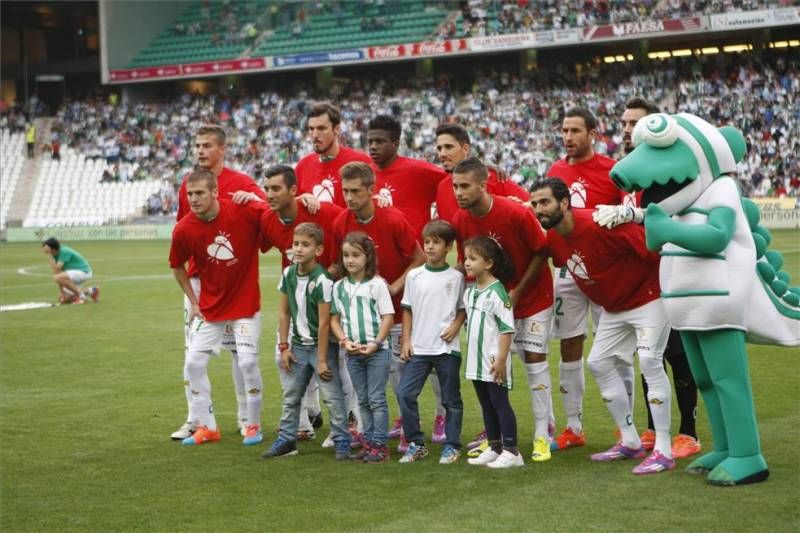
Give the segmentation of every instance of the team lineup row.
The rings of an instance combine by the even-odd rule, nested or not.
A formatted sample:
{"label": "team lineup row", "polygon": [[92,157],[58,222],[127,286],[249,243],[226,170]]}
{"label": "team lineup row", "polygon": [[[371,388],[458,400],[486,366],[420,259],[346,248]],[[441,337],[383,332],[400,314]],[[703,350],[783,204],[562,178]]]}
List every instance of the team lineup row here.
{"label": "team lineup row", "polygon": [[[647,250],[641,225],[641,213],[634,197],[618,189],[608,175],[614,161],[592,151],[597,120],[584,108],[567,111],[562,131],[567,154],[529,194],[470,155],[469,136],[458,124],[442,124],[437,130],[437,151],[443,168],[397,155],[401,127],[392,117],[378,116],[369,123],[369,156],[338,145],[339,114],[334,106],[321,102],[308,113],[308,129],[315,151],[293,168],[279,165],[267,171],[263,190],[251,178],[224,167],[225,135],[221,127],[201,127],[196,134],[197,169],[184,180],[169,262],[187,298],[185,377],[189,420],[172,436],[192,445],[219,439],[206,368],[210,355],[223,347],[231,349],[244,444],[260,443],[261,378],[258,366],[259,307],[258,250],[279,249],[283,261],[278,347],[284,407],[279,437],[264,454],[268,457],[295,453],[299,425],[310,417],[300,413],[310,380],[317,383],[330,410],[332,437],[337,457],[379,462],[388,460],[388,412],[384,384],[391,382],[401,409],[405,450],[401,463],[427,456],[415,400],[434,368],[434,388],[444,421],[442,462],[455,462],[461,454],[460,330],[465,321],[468,339],[463,360],[467,378],[473,381],[482,409],[486,433],[469,462],[500,468],[523,464],[517,446],[516,423],[507,392],[512,383],[508,353],[512,346],[524,360],[534,420],[533,461],[547,461],[554,450],[585,444],[581,418],[584,384],[582,355],[588,309],[602,315],[587,363],[621,434],[617,445],[591,458],[600,461],[647,457],[633,472],[645,475],[675,468],[674,456],[688,456],[700,450],[694,427],[695,389],[678,341],[667,350],[676,380],[688,385],[676,390],[682,418],[679,438],[670,441],[671,387],[662,364],[670,329],[659,296],[658,255]],[[564,432],[552,439],[554,422],[547,354],[551,332],[561,339],[560,390],[567,418]],[[641,438],[632,422],[633,351],[639,354],[651,422]],[[636,121],[655,110],[647,101],[633,98],[623,116],[626,145]],[[347,427],[348,411],[355,413],[360,451],[350,454],[352,436]],[[461,269],[448,268],[444,259],[455,241]],[[551,256],[556,267],[555,284],[546,257]],[[465,292],[463,270],[475,282]],[[433,203],[438,220],[430,222]]]}

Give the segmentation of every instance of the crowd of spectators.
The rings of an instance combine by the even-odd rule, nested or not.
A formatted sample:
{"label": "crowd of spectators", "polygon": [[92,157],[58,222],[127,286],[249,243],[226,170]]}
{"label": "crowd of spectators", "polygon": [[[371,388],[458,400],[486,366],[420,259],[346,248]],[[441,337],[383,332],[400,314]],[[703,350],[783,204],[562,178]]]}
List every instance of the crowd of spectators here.
{"label": "crowd of spectators", "polygon": [[459,2],[460,20],[449,19],[442,23],[437,32],[437,38],[474,37],[554,29],[577,28],[589,26],[657,19],[673,19],[685,17],[735,11],[745,11],[785,6],[797,3],[790,0],[574,0],[567,1],[545,0],[465,0]]}
{"label": "crowd of spectators", "polygon": [[[435,128],[441,121],[456,120],[468,127],[476,154],[505,171],[524,186],[543,176],[550,164],[564,154],[559,130],[564,111],[577,104],[589,107],[601,120],[595,151],[619,158],[622,154],[622,133],[619,119],[627,99],[640,94],[658,103],[665,112],[685,111],[695,113],[717,124],[732,123],[745,133],[749,147],[747,159],[741,164],[742,189],[750,195],[800,194],[800,63],[795,55],[763,54],[705,56],[698,58],[675,58],[658,63],[658,68],[646,68],[633,62],[585,65],[580,74],[563,67],[521,76],[503,71],[478,72],[469,88],[457,92],[445,78],[431,84],[416,80],[394,81],[383,76],[374,80],[357,79],[338,87],[332,96],[296,90],[291,95],[269,92],[236,100],[219,95],[202,96],[186,94],[168,103],[116,104],[100,99],[69,102],[58,111],[54,125],[63,145],[89,158],[104,158],[108,166],[107,181],[158,179],[168,184],[153,211],[174,206],[173,194],[180,178],[192,167],[192,135],[198,124],[209,122],[224,124],[229,133],[226,161],[231,166],[259,178],[264,167],[279,163],[291,164],[311,151],[304,129],[306,111],[315,99],[332,98],[342,109],[342,143],[366,151],[366,125],[377,113],[398,116],[403,126],[401,154],[435,161]],[[2,113],[0,124],[15,123],[14,114]]]}

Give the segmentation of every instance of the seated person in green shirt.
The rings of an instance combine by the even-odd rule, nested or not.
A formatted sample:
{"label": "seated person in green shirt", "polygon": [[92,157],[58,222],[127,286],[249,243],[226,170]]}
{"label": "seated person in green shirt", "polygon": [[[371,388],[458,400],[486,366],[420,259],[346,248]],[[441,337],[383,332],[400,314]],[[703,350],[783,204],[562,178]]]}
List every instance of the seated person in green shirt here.
{"label": "seated person in green shirt", "polygon": [[89,297],[97,303],[99,295],[99,287],[93,286],[83,290],[81,286],[92,278],[92,272],[91,267],[84,257],[72,248],[62,244],[55,237],[49,237],[42,245],[43,251],[47,256],[54,275],[54,280],[59,288],[59,303],[83,304]]}

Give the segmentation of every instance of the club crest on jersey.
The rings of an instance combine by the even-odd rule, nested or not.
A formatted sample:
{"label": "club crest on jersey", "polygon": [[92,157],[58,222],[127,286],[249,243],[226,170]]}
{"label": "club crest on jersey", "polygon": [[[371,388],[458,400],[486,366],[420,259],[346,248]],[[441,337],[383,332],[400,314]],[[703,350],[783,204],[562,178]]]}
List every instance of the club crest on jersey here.
{"label": "club crest on jersey", "polygon": [[578,251],[575,251],[567,261],[567,267],[572,275],[585,281],[591,281],[582,256]]}
{"label": "club crest on jersey", "polygon": [[394,188],[390,185],[387,184],[381,188],[378,192],[378,196],[379,196],[389,201],[389,205],[393,205],[393,196]]}
{"label": "club crest on jersey", "polygon": [[454,282],[450,281],[451,282],[446,283],[445,287],[447,295],[449,296],[452,294],[454,287]]}
{"label": "club crest on jersey", "polygon": [[585,208],[587,204],[587,190],[582,178],[578,178],[570,187],[571,196],[570,194],[571,207],[575,208]]}
{"label": "club crest on jersey", "polygon": [[208,245],[207,252],[210,257],[210,261],[216,263],[227,261],[229,266],[239,261],[235,257],[232,243],[228,239],[228,234],[224,232],[220,232],[220,234],[215,237],[212,243]]}
{"label": "club crest on jersey", "polygon": [[329,176],[312,187],[312,194],[322,202],[334,203],[335,192],[334,185],[336,180],[334,176]]}

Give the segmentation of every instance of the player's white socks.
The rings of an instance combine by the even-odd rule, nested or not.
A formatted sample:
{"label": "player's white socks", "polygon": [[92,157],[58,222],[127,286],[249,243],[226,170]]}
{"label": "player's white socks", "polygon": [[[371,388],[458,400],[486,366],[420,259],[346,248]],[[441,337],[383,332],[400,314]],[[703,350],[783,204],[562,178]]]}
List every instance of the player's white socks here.
{"label": "player's white socks", "polygon": [[436,405],[435,414],[436,417],[442,416],[442,417],[446,416],[446,411],[442,404],[441,399],[441,387],[438,376],[434,371],[429,376],[428,381],[430,384],[433,392]]}
{"label": "player's white socks", "polygon": [[187,371],[189,354],[187,346],[184,353],[183,379],[185,396],[187,403],[187,416],[186,420],[192,422],[197,425],[199,423],[197,419],[192,417],[192,397],[189,376]]}
{"label": "player's white socks", "polygon": [[670,435],[672,390],[670,382],[663,366],[662,357],[639,357],[640,367],[648,386],[648,392],[647,396],[656,435],[654,450],[658,450],[665,456],[671,458],[671,442]]}
{"label": "player's white socks", "polygon": [[620,357],[616,359],[617,371],[624,384],[628,398],[631,413],[634,413],[635,397],[635,370],[632,364],[628,363]]}
{"label": "player's white socks", "polygon": [[625,386],[617,369],[616,357],[607,357],[602,359],[588,362],[589,369],[597,383],[603,400],[606,404],[620,432],[623,445],[630,448],[639,448],[641,443],[638,433],[635,429]]}
{"label": "player's white socks", "polygon": [[547,361],[536,363],[525,363],[531,398],[531,403],[534,420],[534,438],[542,437],[549,438],[548,426],[550,415],[552,401],[551,392],[551,379],[549,371],[549,366]]}
{"label": "player's white socks", "polygon": [[585,391],[585,379],[583,367],[583,359],[569,362],[560,362],[559,369],[560,390],[566,417],[566,424],[578,435],[582,430],[582,404]]}
{"label": "player's white socks", "polygon": [[354,389],[346,363],[346,356],[344,350],[340,350],[339,355],[339,373],[345,400],[345,406],[348,411],[353,413],[356,419],[358,432],[363,434],[363,425],[359,405],[358,398]]}
{"label": "player's white socks", "polygon": [[237,420],[242,427],[244,427],[249,424],[248,420],[247,399],[247,395],[245,389],[245,385],[243,376],[239,366],[238,354],[236,350],[231,350],[232,360],[232,375],[237,403]]}
{"label": "player's white socks", "polygon": [[260,417],[262,405],[262,396],[263,384],[258,362],[258,353],[240,353],[238,356],[238,367],[241,372],[246,399],[246,409],[247,425],[253,424],[260,425]]}
{"label": "player's white socks", "polygon": [[186,373],[189,378],[189,384],[191,396],[190,411],[190,419],[197,420],[199,424],[207,427],[212,430],[217,430],[217,425],[213,411],[211,399],[211,385],[208,377],[207,368],[210,356],[209,352],[195,352],[189,351],[186,363]]}

